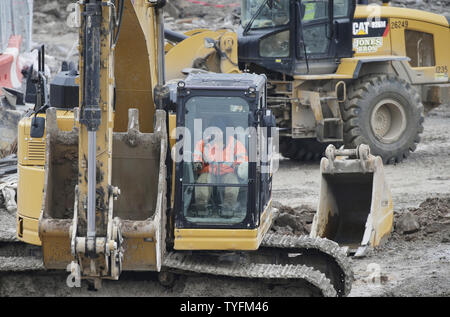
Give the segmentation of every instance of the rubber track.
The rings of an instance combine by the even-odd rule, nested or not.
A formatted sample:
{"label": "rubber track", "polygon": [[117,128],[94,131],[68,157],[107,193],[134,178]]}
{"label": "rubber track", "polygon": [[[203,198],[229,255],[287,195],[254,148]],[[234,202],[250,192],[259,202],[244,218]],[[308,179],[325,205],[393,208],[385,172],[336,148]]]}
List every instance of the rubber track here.
{"label": "rubber track", "polygon": [[189,272],[238,278],[261,279],[277,279],[300,280],[305,280],[321,291],[322,295],[326,297],[336,297],[337,294],[329,279],[322,273],[310,267],[303,265],[289,265],[267,264],[251,263],[247,264],[243,263],[231,263],[227,264],[221,263],[212,263],[199,257],[194,256],[177,252],[171,252],[166,255],[163,266],[167,268]]}
{"label": "rubber track", "polygon": [[334,263],[328,263],[331,265],[337,265],[340,269],[342,274],[339,278],[344,284],[343,289],[338,289],[336,290],[339,296],[346,296],[350,293],[353,281],[354,281],[354,275],[349,258],[342,248],[335,242],[327,239],[318,237],[314,238],[307,236],[283,235],[275,233],[267,233],[264,238],[261,244],[261,247],[265,247],[281,249],[286,249],[293,253],[300,252],[303,250],[309,250],[313,249],[334,260]]}
{"label": "rubber track", "polygon": [[[167,252],[164,262],[165,267],[183,271],[213,275],[257,279],[288,279],[293,280],[302,279],[319,289],[324,296],[345,296],[349,294],[353,280],[353,274],[349,259],[337,243],[324,238],[311,238],[307,236],[282,235],[274,233],[267,233],[261,244],[261,248],[274,248],[291,252],[300,252],[307,249],[312,249],[331,257],[343,272],[344,290],[336,290],[326,275],[310,266],[294,264],[290,265],[251,263],[212,263],[200,257],[195,257],[179,252]],[[45,270],[41,257],[29,253],[29,245],[19,242],[10,242],[2,241],[0,251],[0,272],[13,271],[30,271]]]}
{"label": "rubber track", "polygon": [[[164,262],[164,267],[178,270],[188,273],[200,273],[218,276],[226,276],[238,278],[265,279],[283,279],[296,280],[301,279],[307,281],[321,292],[323,296],[330,297],[335,297],[337,294],[329,279],[322,273],[310,267],[303,265],[289,265],[257,264],[253,263],[249,264],[235,263],[230,265],[207,262],[195,257],[178,252],[171,252],[166,255]],[[45,270],[43,263],[41,258],[33,256],[8,256],[3,253],[0,257],[0,272],[38,271]],[[28,245],[21,243],[14,242],[7,246],[21,249]]]}

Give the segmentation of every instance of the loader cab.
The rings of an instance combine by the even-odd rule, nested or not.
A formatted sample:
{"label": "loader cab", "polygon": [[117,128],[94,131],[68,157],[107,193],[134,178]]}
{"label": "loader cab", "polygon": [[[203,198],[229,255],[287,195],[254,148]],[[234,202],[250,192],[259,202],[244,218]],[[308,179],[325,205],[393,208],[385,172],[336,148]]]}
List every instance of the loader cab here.
{"label": "loader cab", "polygon": [[[244,74],[193,74],[177,84],[177,133],[176,143],[172,151],[172,158],[175,162],[175,200],[174,205],[175,227],[175,249],[215,249],[219,250],[234,249],[257,249],[261,236],[271,218],[269,214],[271,195],[272,174],[271,169],[271,129],[274,125],[273,117],[266,107],[266,79],[264,75]],[[214,244],[214,236],[223,238],[219,244]]]}
{"label": "loader cab", "polygon": [[340,58],[352,56],[352,23],[355,7],[355,0],[242,0],[241,11],[241,24],[238,30],[239,48],[239,59],[242,68],[246,68],[251,70],[266,69],[288,75],[325,74],[335,72]]}

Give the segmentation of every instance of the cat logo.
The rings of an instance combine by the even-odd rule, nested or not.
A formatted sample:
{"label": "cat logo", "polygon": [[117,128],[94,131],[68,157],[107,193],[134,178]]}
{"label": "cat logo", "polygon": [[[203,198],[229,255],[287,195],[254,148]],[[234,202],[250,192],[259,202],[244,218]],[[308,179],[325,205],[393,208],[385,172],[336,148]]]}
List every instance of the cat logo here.
{"label": "cat logo", "polygon": [[353,25],[353,35],[368,35],[369,29],[368,31],[370,22],[366,22],[368,21],[364,22],[354,22]]}
{"label": "cat logo", "polygon": [[386,20],[375,20],[373,21],[362,20],[358,21],[354,21],[352,25],[352,30],[353,36],[371,36],[369,37],[378,36],[384,36],[384,34],[388,25]]}

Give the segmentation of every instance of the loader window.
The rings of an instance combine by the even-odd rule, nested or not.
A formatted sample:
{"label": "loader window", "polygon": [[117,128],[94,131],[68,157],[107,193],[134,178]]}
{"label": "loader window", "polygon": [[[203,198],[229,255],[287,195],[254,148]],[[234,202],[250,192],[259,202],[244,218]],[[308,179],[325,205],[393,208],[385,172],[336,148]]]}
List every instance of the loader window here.
{"label": "loader window", "polygon": [[335,18],[339,18],[348,16],[349,12],[348,12],[350,7],[349,4],[351,0],[334,0],[334,16]]}
{"label": "loader window", "polygon": [[321,1],[302,1],[302,18],[304,22],[308,22],[314,20],[323,19],[328,17],[328,0],[323,0]]}
{"label": "loader window", "polygon": [[318,1],[302,1],[301,11],[303,30],[303,38],[306,49],[306,53],[309,55],[320,55],[328,52],[330,41],[328,31],[329,27],[328,20],[328,14],[329,16],[328,7],[329,4],[328,0],[322,0]]}
{"label": "loader window", "polygon": [[409,63],[410,63],[411,67],[428,67],[435,66],[434,38],[433,34],[405,29],[405,40],[406,52],[407,56],[411,59]]}
{"label": "loader window", "polygon": [[281,32],[272,35],[265,38],[260,41],[260,57],[289,57],[289,30]]}
{"label": "loader window", "polygon": [[323,54],[328,52],[329,42],[327,38],[328,24],[319,24],[316,25],[305,27],[304,36],[304,43],[306,47],[307,54],[315,55],[318,54]]}
{"label": "loader window", "polygon": [[[302,14],[303,22],[306,22],[315,20],[324,19],[328,18],[328,0],[320,0],[322,1],[314,0],[307,0],[302,2]],[[349,6],[349,0],[334,0],[333,8],[334,14],[334,18],[340,18],[348,16]]]}
{"label": "loader window", "polygon": [[[244,28],[248,25],[255,15],[256,15],[250,29],[256,29],[270,27],[280,26],[288,24],[290,15],[289,4],[290,1],[284,0],[275,0],[271,1],[261,0],[243,0],[241,6],[241,23]],[[263,6],[262,10],[257,14],[261,6]]]}
{"label": "loader window", "polygon": [[184,156],[182,189],[184,216],[190,222],[198,224],[215,224],[219,225],[240,223],[247,217],[248,160],[249,162],[248,140],[249,104],[241,97],[211,97],[201,96],[190,98],[185,105],[185,126],[192,132],[184,140],[184,151],[191,153],[189,157]]}

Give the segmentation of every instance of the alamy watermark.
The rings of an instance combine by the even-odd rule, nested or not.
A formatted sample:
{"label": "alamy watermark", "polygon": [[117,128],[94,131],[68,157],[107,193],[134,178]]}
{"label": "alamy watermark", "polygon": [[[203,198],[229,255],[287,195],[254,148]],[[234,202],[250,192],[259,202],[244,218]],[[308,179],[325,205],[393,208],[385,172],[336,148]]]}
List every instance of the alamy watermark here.
{"label": "alamy watermark", "polygon": [[[233,163],[239,160],[239,156],[245,155],[249,162],[261,163],[261,173],[272,173],[277,171],[279,166],[279,140],[277,128],[273,127],[269,128],[265,127],[227,127],[221,128],[214,126],[210,126],[204,129],[202,119],[195,119],[193,131],[185,127],[178,127],[171,131],[171,137],[178,140],[172,150],[172,160],[177,163],[184,162],[188,163],[197,161],[195,153],[200,149],[204,149],[204,144],[225,150],[215,152],[213,157],[205,153],[201,153],[204,163],[213,162]],[[245,148],[245,153],[236,153],[237,148]]]}

